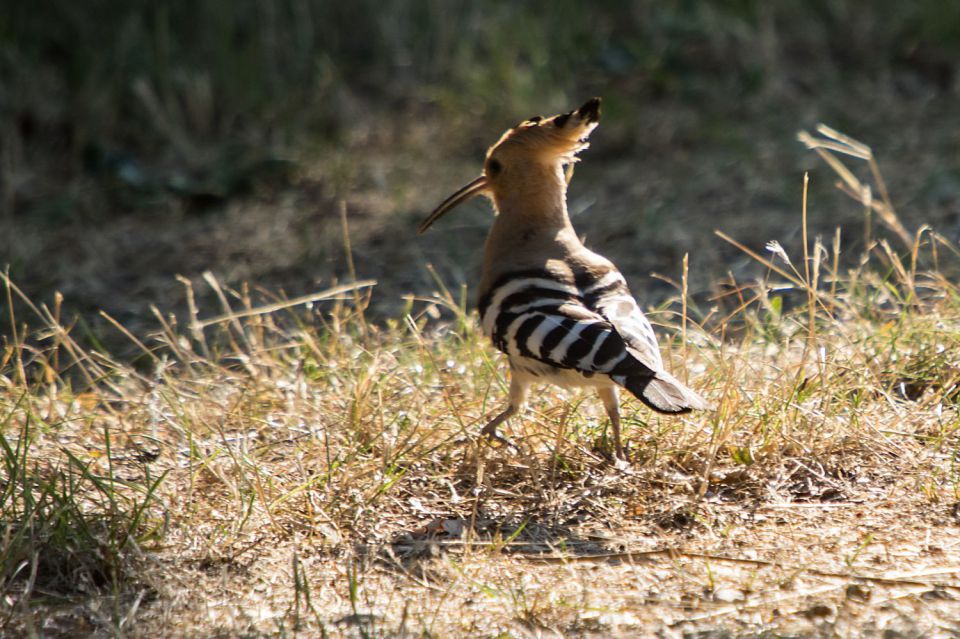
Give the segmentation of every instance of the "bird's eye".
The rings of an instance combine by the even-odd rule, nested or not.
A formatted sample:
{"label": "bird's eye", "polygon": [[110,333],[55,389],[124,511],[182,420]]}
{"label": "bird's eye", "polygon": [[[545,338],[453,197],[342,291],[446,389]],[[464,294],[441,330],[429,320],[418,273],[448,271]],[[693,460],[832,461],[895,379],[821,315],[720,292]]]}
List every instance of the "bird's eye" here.
{"label": "bird's eye", "polygon": [[496,177],[502,170],[502,165],[500,161],[496,159],[490,159],[487,164],[487,173],[492,177]]}

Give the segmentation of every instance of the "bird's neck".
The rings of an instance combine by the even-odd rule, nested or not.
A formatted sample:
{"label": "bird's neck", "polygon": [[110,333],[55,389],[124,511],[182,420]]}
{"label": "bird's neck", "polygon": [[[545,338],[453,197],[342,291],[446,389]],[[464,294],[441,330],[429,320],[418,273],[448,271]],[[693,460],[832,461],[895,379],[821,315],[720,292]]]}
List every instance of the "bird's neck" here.
{"label": "bird's neck", "polygon": [[492,232],[513,234],[518,233],[552,236],[565,229],[571,228],[566,201],[567,186],[562,169],[559,165],[541,167],[494,194],[493,201],[498,213]]}
{"label": "bird's neck", "polygon": [[494,194],[494,203],[499,211],[489,234],[485,246],[482,288],[490,285],[498,274],[512,271],[541,268],[550,260],[563,260],[580,250],[582,246],[570,222],[566,204],[566,183],[559,167],[554,173],[544,177],[549,179],[531,180],[510,189],[505,189],[506,195]]}

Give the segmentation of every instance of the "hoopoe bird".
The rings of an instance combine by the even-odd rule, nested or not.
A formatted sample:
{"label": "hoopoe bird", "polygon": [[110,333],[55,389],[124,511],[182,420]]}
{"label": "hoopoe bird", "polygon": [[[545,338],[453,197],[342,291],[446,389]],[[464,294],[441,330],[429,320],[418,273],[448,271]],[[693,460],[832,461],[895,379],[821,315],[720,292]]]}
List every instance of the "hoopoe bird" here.
{"label": "hoopoe bird", "polygon": [[532,383],[549,382],[565,387],[595,387],[610,420],[617,457],[625,459],[621,439],[618,389],[623,387],[656,412],[674,414],[709,408],[709,403],[665,370],[654,331],[629,291],[625,279],[612,262],[583,246],[568,216],[566,194],[570,172],[579,152],[588,147],[587,139],[600,120],[600,98],[593,98],[576,110],[548,118],[534,117],[507,131],[487,152],[482,174],[447,198],[421,224],[417,232],[423,233],[444,214],[479,194],[491,199],[497,215],[485,243],[478,305],[483,331],[508,358],[511,376],[508,406],[482,429],[482,434],[503,441],[496,428],[524,409]]}

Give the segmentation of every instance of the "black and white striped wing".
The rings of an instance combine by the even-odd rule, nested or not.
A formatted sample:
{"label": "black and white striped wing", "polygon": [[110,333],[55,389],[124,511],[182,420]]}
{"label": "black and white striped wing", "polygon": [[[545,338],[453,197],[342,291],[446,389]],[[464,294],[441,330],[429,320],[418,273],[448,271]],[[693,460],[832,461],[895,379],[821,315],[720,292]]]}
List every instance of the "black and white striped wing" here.
{"label": "black and white striped wing", "polygon": [[627,344],[630,354],[655,372],[663,369],[662,359],[656,336],[650,323],[629,291],[625,279],[618,271],[612,270],[584,290],[584,304],[608,320]]}
{"label": "black and white striped wing", "polygon": [[584,304],[586,297],[578,286],[549,277],[527,277],[515,276],[494,287],[491,295],[481,301],[480,307],[484,332],[491,337],[498,349],[511,356],[534,359],[558,368],[576,370],[589,376],[598,373],[621,376],[654,376],[655,370],[633,353],[642,351],[633,348],[610,319]]}
{"label": "black and white striped wing", "polygon": [[666,413],[683,413],[693,409],[704,409],[710,407],[709,403],[670,374],[664,370],[656,336],[650,323],[630,294],[624,279],[614,268],[585,289],[584,301],[586,305],[608,320],[625,342],[628,355],[625,361],[639,362],[646,370],[653,371],[652,375],[637,374],[622,366],[611,372],[610,377],[618,384],[626,388],[642,401],[655,410]]}
{"label": "black and white striped wing", "polygon": [[710,407],[706,401],[664,370],[657,342],[651,326],[629,293],[622,275],[611,268],[601,274],[585,273],[570,280],[542,271],[509,274],[500,279],[480,301],[479,306],[484,330],[498,348],[512,358],[535,360],[558,369],[576,370],[587,378],[601,373],[628,390],[653,409],[665,413],[680,413]]}

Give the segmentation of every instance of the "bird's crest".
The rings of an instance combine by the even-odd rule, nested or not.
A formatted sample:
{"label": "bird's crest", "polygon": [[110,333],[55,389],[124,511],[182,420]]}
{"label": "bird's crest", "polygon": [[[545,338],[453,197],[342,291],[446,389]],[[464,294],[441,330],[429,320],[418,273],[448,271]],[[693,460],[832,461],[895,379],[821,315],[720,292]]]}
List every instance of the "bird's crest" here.
{"label": "bird's crest", "polygon": [[576,154],[588,147],[587,138],[599,122],[600,112],[600,98],[592,98],[578,109],[546,118],[539,116],[533,117],[508,130],[501,138],[487,153],[488,159],[498,152],[511,153],[520,152],[547,156],[565,163],[576,162]]}

